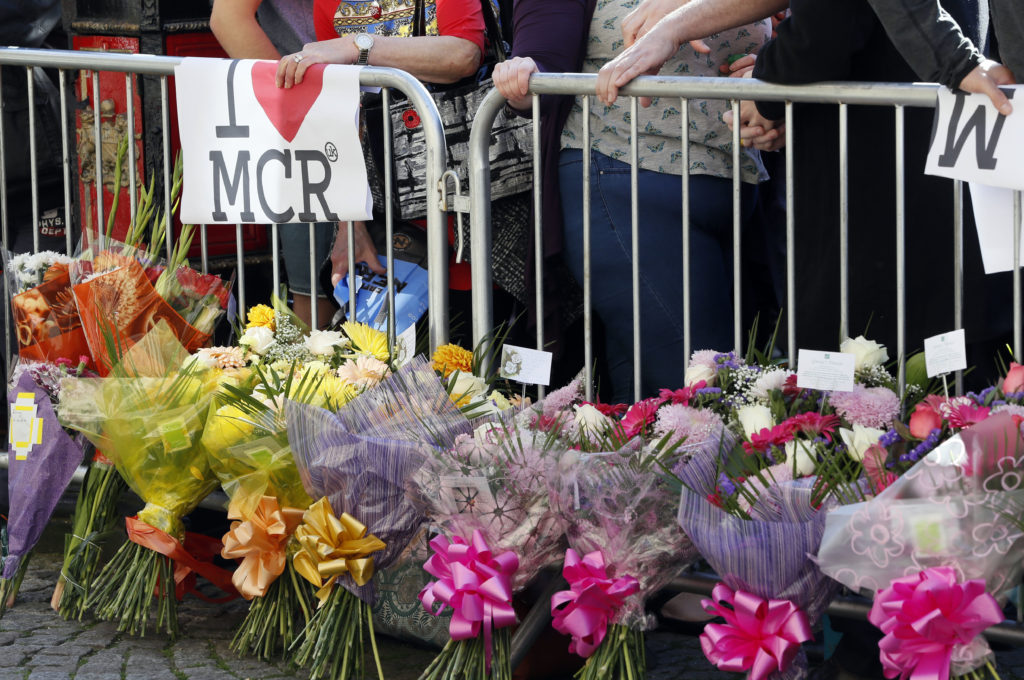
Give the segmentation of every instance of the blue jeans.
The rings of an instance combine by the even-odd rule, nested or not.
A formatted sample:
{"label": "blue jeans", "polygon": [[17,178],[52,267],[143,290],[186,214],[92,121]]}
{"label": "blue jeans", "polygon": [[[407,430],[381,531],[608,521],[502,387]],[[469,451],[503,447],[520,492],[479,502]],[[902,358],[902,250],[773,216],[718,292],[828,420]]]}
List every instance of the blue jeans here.
{"label": "blue jeans", "polygon": [[[309,229],[307,223],[279,224],[279,236],[289,290],[293,293],[309,296],[311,291],[310,287],[311,277],[309,257],[310,251]],[[316,261],[321,264],[330,257],[336,227],[335,223],[316,223],[314,232]],[[317,282],[317,297],[332,297],[333,291],[324,289]],[[312,273],[317,277],[319,271]]]}
{"label": "blue jeans", "polygon": [[[639,201],[642,394],[638,398],[655,395],[660,388],[676,389],[682,386],[688,357],[683,355],[683,314],[681,177],[640,169],[638,181]],[[633,397],[632,263],[630,181],[630,165],[592,151],[591,178],[591,283],[593,308],[605,326],[609,377],[613,402],[627,402]],[[732,180],[704,175],[690,175],[690,223],[691,337],[692,349],[732,350]],[[583,248],[582,151],[567,149],[560,153],[559,174],[567,264],[578,281],[583,282]],[[749,216],[756,198],[756,186],[744,183],[741,203],[744,221]]]}

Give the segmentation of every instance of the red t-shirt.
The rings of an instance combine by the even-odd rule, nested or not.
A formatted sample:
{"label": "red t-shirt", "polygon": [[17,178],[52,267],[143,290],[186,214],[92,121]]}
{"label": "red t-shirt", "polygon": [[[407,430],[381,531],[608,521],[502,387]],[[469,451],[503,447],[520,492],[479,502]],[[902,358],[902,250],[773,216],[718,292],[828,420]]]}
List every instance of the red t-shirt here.
{"label": "red t-shirt", "polygon": [[[436,0],[436,10],[438,35],[459,37],[475,43],[483,54],[486,33],[480,0]],[[314,21],[317,40],[327,40],[339,37],[332,21],[339,5],[339,0],[314,0]]]}

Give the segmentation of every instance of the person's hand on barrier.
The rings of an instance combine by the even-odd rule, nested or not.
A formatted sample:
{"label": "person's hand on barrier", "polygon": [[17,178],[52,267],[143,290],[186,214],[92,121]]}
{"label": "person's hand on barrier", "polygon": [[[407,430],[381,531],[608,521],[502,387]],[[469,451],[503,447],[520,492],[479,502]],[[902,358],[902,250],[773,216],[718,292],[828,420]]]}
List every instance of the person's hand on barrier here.
{"label": "person's hand on barrier", "polygon": [[[621,26],[625,46],[629,47],[652,30],[659,21],[674,10],[683,5],[690,0],[644,0],[623,19]],[[689,42],[695,51],[704,54],[710,53],[710,49],[703,40],[696,40]]]}
{"label": "person's hand on barrier", "polygon": [[1008,116],[1013,110],[1009,100],[999,88],[1000,85],[1008,85],[1016,83],[1013,73],[1006,67],[992,60],[985,60],[964,77],[959,86],[963,90],[967,92],[987,95],[1000,113]]}
{"label": "person's hand on barrier", "polygon": [[276,87],[290,88],[294,85],[301,84],[305,72],[312,64],[354,64],[358,58],[358,50],[351,36],[344,36],[336,39],[306,43],[301,51],[283,56],[279,61],[276,77]]}
{"label": "person's hand on barrier", "polygon": [[[763,151],[774,151],[783,147],[786,142],[785,126],[783,122],[770,120],[760,115],[754,101],[742,101],[740,105],[740,134],[741,144],[746,147],[751,147]],[[731,130],[734,126],[733,111],[725,111],[723,119]]]}
{"label": "person's hand on barrier", "polygon": [[728,63],[720,65],[720,71],[729,77],[750,77],[756,60],[756,54],[747,54],[742,56],[739,56]]}
{"label": "person's hand on barrier", "polygon": [[[631,46],[626,49],[602,67],[599,72],[596,93],[599,100],[609,106],[617,99],[619,89],[637,77],[643,75],[656,75],[663,65],[678,51],[680,46],[674,36],[674,28],[670,22],[662,21]],[[645,107],[650,106],[651,99],[647,97],[640,97],[640,104]],[[694,46],[698,52],[711,50],[698,48]]]}
{"label": "person's hand on barrier", "polygon": [[379,262],[378,254],[364,222],[358,221],[351,223],[343,222],[339,224],[331,254],[332,271],[331,276],[331,285],[335,286],[348,275],[348,224],[354,224],[354,250],[356,263],[365,262],[374,273],[385,274],[387,269]]}
{"label": "person's hand on barrier", "polygon": [[492,76],[495,87],[508,101],[509,105],[514,109],[523,110],[530,109],[532,98],[528,93],[530,75],[540,71],[533,59],[528,57],[515,57],[495,65]]}

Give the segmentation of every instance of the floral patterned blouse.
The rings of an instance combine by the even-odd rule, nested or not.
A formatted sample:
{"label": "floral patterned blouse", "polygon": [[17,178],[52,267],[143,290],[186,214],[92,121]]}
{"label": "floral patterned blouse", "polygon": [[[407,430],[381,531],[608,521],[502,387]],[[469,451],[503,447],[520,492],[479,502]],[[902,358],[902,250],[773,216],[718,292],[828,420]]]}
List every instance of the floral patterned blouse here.
{"label": "floral patterned blouse", "polygon": [[[730,107],[726,100],[691,100],[689,104],[689,131],[690,173],[732,178],[732,133],[721,117]],[[681,176],[681,99],[655,97],[649,109],[640,108],[638,127],[641,133],[638,151],[640,168]],[[701,55],[685,44],[661,70],[661,75],[705,76],[722,76],[720,65],[728,63],[729,56],[756,53],[771,36],[771,22],[766,20],[730,30],[708,37],[711,54]],[[590,28],[587,52],[582,69],[584,73],[595,73],[622,50],[624,42],[620,22],[641,0],[598,0]],[[595,98],[591,100],[591,148],[612,158],[628,162],[630,157],[630,98],[621,97],[613,106],[605,106]],[[563,149],[582,149],[583,129],[582,98],[578,97],[563,129],[561,143]],[[753,183],[768,178],[757,151],[743,149],[742,181]]]}

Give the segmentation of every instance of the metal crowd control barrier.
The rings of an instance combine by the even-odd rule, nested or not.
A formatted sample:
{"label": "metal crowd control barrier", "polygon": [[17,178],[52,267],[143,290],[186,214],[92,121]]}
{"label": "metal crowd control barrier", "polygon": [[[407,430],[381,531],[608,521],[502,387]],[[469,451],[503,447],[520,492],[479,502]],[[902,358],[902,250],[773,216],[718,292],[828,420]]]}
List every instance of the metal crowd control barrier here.
{"label": "metal crowd control barrier", "polygon": [[[57,69],[59,78],[66,245],[66,252],[73,255],[71,182],[76,180],[69,128],[68,71],[91,71],[91,92],[99,93],[99,71],[125,73],[128,130],[134,134],[136,112],[133,99],[134,76],[158,76],[162,113],[161,128],[163,147],[162,186],[171,186],[171,139],[168,80],[181,58],[149,55],[11,48],[0,48],[0,65],[24,67],[28,83],[28,106],[33,252],[39,251],[39,180],[36,169],[36,114],[34,104],[33,69]],[[390,170],[392,137],[388,103],[392,87],[405,95],[416,109],[423,126],[426,144],[425,185],[436,188],[438,199],[428,201],[427,224],[429,292],[429,336],[432,349],[448,341],[448,270],[446,217],[441,207],[440,182],[448,157],[443,128],[436,105],[423,84],[408,73],[390,68],[364,67],[358,79],[363,86],[382,88],[385,144],[386,237],[388,263],[393,261],[392,233],[393,223]],[[0,124],[0,234],[5,250],[10,245],[11,227],[9,223],[4,130]],[[246,307],[245,256],[241,225],[234,225],[239,312],[243,319]],[[95,149],[96,187],[103,187],[100,96],[93,96],[93,138]],[[5,366],[9,366],[12,355],[10,293],[5,276],[3,309]],[[278,290],[281,279],[279,256],[279,225],[271,225],[272,282],[274,291]],[[317,290],[317,268],[327,253],[315,253],[314,225],[310,224],[310,291]],[[209,267],[207,235],[209,229],[231,229],[229,225],[200,225],[200,265],[204,274]],[[350,289],[354,289],[354,235],[349,229],[349,255]],[[95,202],[96,225],[104,224],[103,192],[98,190]],[[135,171],[128,173],[131,214],[135,215],[136,201]],[[394,319],[394,290],[393,267],[388,267],[389,311]],[[128,168],[136,167],[135,144],[128,144]],[[171,214],[170,195],[165,191],[163,214]],[[169,254],[173,244],[173,230],[168,229],[166,248]],[[311,322],[316,326],[317,305],[311,304]],[[7,454],[0,451],[0,468],[7,468]],[[9,103],[0,100],[0,116]],[[354,295],[349,306],[354,313]]]}
{"label": "metal crowd control barrier", "polygon": [[[793,86],[775,85],[751,79],[641,76],[620,91],[631,100],[631,158],[637,158],[637,97],[647,96],[681,100],[681,132],[685,141],[689,124],[688,99],[727,99],[737,120],[740,100],[784,101],[786,130],[793,131],[793,102],[836,104],[839,110],[840,204],[840,331],[848,336],[849,287],[847,118],[849,105],[889,106],[895,109],[895,141],[896,201],[895,228],[898,383],[901,396],[905,390],[906,302],[904,179],[906,171],[903,153],[905,106],[934,108],[937,85],[926,84],[840,83]],[[592,95],[583,97],[583,149],[590,149],[591,132],[589,126],[590,103],[596,87],[597,75],[537,73],[530,78],[530,92],[533,96],[534,142],[534,185],[537,346],[543,348],[542,246],[539,100],[540,95]],[[471,259],[478,264],[491,261],[489,139],[494,118],[506,100],[495,90],[482,102],[471,132],[469,162],[471,218]],[[733,132],[733,300],[734,350],[742,351],[741,319],[740,141],[738,125]],[[583,218],[585,371],[588,399],[592,399],[592,336],[589,205],[590,155],[583,153],[584,214]],[[637,175],[635,161],[632,176],[633,369],[636,392],[640,392],[642,359],[640,355]],[[786,210],[786,336],[791,361],[795,361],[797,323],[793,210]],[[491,272],[488,266],[473,267],[473,342],[479,342],[492,327]],[[1018,190],[1014,200],[1013,353],[1018,362],[1022,355],[1021,272],[1020,268],[1021,194]],[[684,289],[684,345],[687,359],[691,353],[690,334],[689,198],[688,175],[682,175],[683,250],[681,283]],[[954,327],[963,328],[963,295],[961,182],[954,182],[955,238]],[[793,149],[785,146],[786,204],[793,206]],[[688,144],[682,146],[682,167],[689,167]],[[957,373],[957,393],[962,393],[962,376]]]}
{"label": "metal crowd control barrier", "polygon": [[[61,131],[64,183],[64,207],[70,224],[72,167],[71,142],[68,128],[67,71],[91,70],[92,92],[99,92],[99,71],[125,73],[128,130],[134,131],[136,113],[133,98],[133,75],[158,76],[162,106],[163,186],[171,186],[171,139],[168,82],[181,58],[150,55],[10,48],[0,48],[0,65],[23,66],[27,72],[29,98],[33,96],[33,68],[58,69],[61,104]],[[424,181],[428,187],[437,187],[446,166],[447,152],[442,124],[433,100],[422,83],[408,73],[391,68],[365,67],[360,73],[360,85],[383,88],[384,105],[386,222],[389,262],[393,256],[391,241],[393,223],[390,174],[391,130],[387,105],[392,87],[408,98],[419,114],[426,140],[426,168]],[[448,332],[447,266],[447,238],[445,216],[440,206],[440,189],[436,200],[428,201],[427,215],[428,263],[430,282],[429,305],[429,330],[432,347],[447,342]],[[29,105],[31,196],[34,224],[38,223],[38,178],[36,174],[35,110]],[[96,186],[103,186],[100,96],[93,96],[93,107]],[[239,274],[238,295],[240,312],[246,308],[243,260],[242,225],[236,225],[236,262]],[[9,243],[6,179],[4,165],[0,163],[0,217],[4,247]],[[272,272],[274,291],[281,281],[278,251],[280,226],[271,225],[273,263]],[[201,265],[205,273],[207,266],[207,229],[227,228],[220,225],[200,225]],[[310,290],[317,290],[317,267],[325,253],[316,254],[311,244],[310,261]],[[95,201],[97,224],[104,224],[103,192],[98,192]],[[134,215],[136,189],[134,172],[129,172],[131,209]],[[128,144],[128,166],[134,168],[136,161],[134,144]],[[5,303],[5,329],[10,337],[10,312]],[[170,194],[165,192],[164,214],[171,213]],[[71,230],[67,229],[67,253],[72,254]],[[4,158],[4,137],[0,128],[0,159]],[[168,229],[166,249],[170,253],[173,235]],[[394,292],[394,282],[389,267],[388,288]],[[34,251],[39,249],[38,230],[34,234]],[[316,325],[316,305],[312,305],[311,318]],[[314,225],[309,224],[310,240],[313,245]],[[351,256],[353,235],[349,230]],[[6,356],[10,356],[10,343],[8,339]]]}

